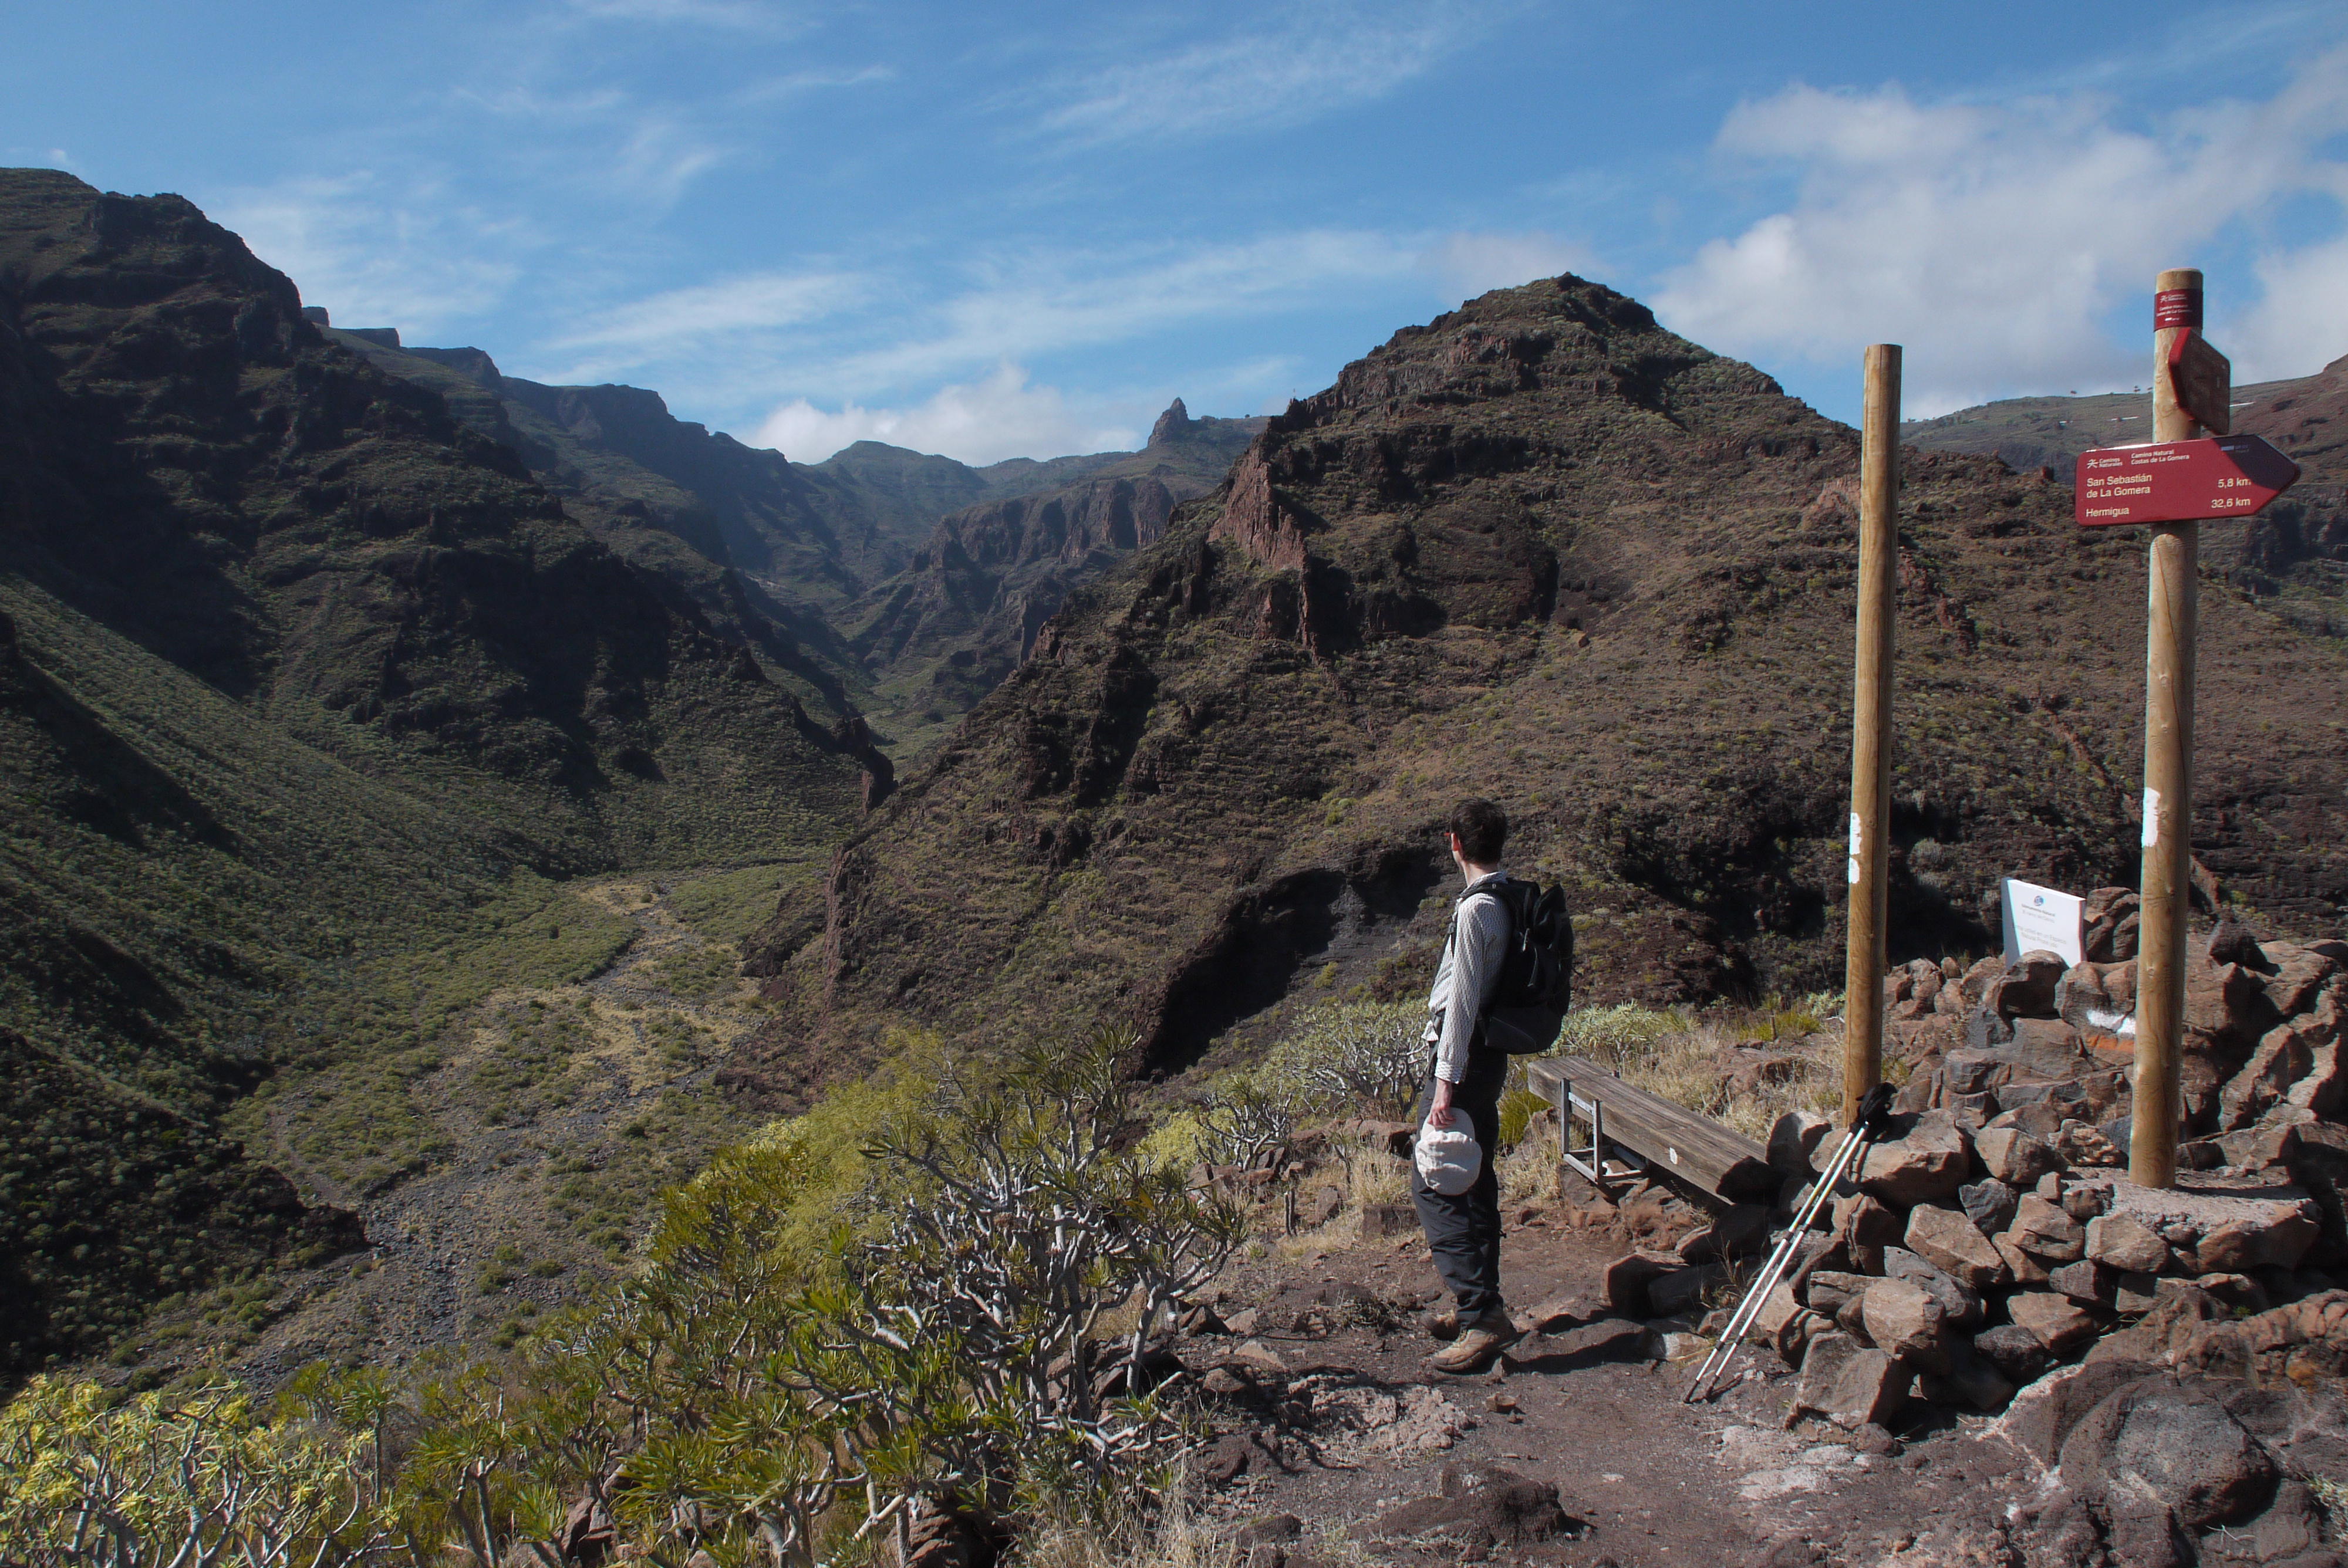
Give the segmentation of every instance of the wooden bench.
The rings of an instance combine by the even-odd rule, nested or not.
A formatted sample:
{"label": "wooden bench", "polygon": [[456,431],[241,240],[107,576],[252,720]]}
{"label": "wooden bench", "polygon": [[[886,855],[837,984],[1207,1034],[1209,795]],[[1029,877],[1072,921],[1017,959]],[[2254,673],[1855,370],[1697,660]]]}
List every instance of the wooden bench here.
{"label": "wooden bench", "polygon": [[[1529,1063],[1529,1079],[1533,1091],[1546,1097],[1559,1112],[1560,1163],[1603,1187],[1604,1146],[1611,1141],[1666,1173],[1727,1202],[1766,1200],[1775,1194],[1776,1179],[1761,1146],[1714,1121],[1626,1082],[1593,1063],[1570,1058],[1545,1058]],[[1577,1121],[1590,1126],[1588,1146],[1577,1149],[1573,1129]]]}

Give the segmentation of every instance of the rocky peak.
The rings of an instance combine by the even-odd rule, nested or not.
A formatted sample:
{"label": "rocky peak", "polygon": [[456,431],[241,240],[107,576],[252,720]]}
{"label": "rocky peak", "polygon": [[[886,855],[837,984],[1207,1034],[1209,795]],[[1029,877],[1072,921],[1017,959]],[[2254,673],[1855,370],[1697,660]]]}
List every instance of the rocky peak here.
{"label": "rocky peak", "polygon": [[503,378],[490,355],[478,347],[446,349],[427,347],[407,347],[404,353],[445,366],[487,390],[495,393],[502,390]]}
{"label": "rocky peak", "polygon": [[[1152,1070],[1230,1059],[1281,998],[1351,985],[1397,997],[1432,968],[1440,936],[1419,908],[1445,867],[1426,850],[1453,800],[1496,788],[1519,820],[1517,860],[1574,868],[1594,917],[1576,960],[1587,993],[1677,1001],[1826,982],[1838,961],[1847,684],[1858,442],[1759,373],[1662,330],[1640,303],[1569,277],[1490,293],[1376,348],[1269,424],[1220,487],[1169,513],[1161,538],[1060,605],[1021,663],[848,848],[823,946],[806,954],[808,1011],[756,1050],[788,1050],[889,1017],[997,1019],[1004,1034],[1090,1007],[1136,1024]],[[1917,452],[1903,466],[1902,670],[1932,674],[1901,692],[1903,845],[1895,940],[1947,950],[1986,942],[1998,878],[2024,865],[2073,886],[2116,886],[2138,849],[2118,775],[2140,730],[2140,543],[2079,537],[2067,488],[1985,456]],[[2340,683],[2341,653],[2238,598],[2209,595],[2202,625],[2207,800],[2195,835],[2212,868],[2314,930],[2336,927],[2337,852],[2306,828],[2252,838],[2251,821],[2323,821],[2343,789],[2322,706]],[[2007,692],[2060,688],[2062,728],[2036,705],[2011,722],[2019,743],[1985,769],[1965,732]],[[1118,897],[1081,905],[1092,960],[1076,967],[1029,944],[1037,923],[1108,887]],[[935,565],[934,612],[995,601],[1002,578],[985,579]],[[948,938],[914,963],[894,934],[915,925]]]}
{"label": "rocky peak", "polygon": [[1177,397],[1155,422],[1147,445],[1152,448],[1182,438],[1190,433],[1193,423],[1181,398]]}

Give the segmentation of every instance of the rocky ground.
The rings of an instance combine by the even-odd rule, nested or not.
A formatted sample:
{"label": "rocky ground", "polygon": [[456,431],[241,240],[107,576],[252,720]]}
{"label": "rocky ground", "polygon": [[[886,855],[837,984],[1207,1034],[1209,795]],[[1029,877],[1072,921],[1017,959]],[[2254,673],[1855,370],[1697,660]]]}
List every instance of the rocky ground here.
{"label": "rocky ground", "polygon": [[1662,1335],[1605,1306],[1604,1276],[1621,1244],[1566,1227],[1557,1206],[1519,1212],[1504,1247],[1507,1288],[1550,1331],[1528,1337],[1490,1373],[1461,1379],[1425,1373],[1420,1360],[1436,1344],[1417,1327],[1416,1308],[1439,1292],[1418,1237],[1336,1245],[1235,1279],[1224,1309],[1246,1327],[1246,1298],[1255,1334],[1196,1339],[1184,1351],[1201,1364],[1209,1389],[1229,1388],[1229,1427],[1202,1461],[1209,1511],[1259,1540],[1282,1534],[1281,1515],[1301,1522],[1282,1553],[1291,1564],[1354,1555],[1456,1561],[1498,1556],[1566,1563],[1701,1563],[1765,1559],[1788,1542],[1811,1543],[1848,1561],[1879,1561],[1926,1539],[2005,1538],[2003,1508],[2030,1491],[2015,1455],[1982,1439],[1988,1423],[1919,1407],[1860,1440],[1815,1420],[1788,1428],[1793,1374],[1748,1356],[1744,1380],[1716,1401],[1687,1405],[1680,1398],[1689,1363],[1658,1360]]}
{"label": "rocky ground", "polygon": [[[2199,943],[2188,976],[2187,1134],[2177,1188],[2148,1192],[2126,1179],[2133,994],[2133,896],[2107,888],[2092,899],[2086,962],[2067,968],[2051,953],[1897,970],[1890,994],[1900,1111],[1757,1309],[1732,1385],[1703,1403],[1682,1398],[1784,1226],[1832,1165],[1842,1135],[1807,1111],[1782,1114],[1766,1145],[1776,1198],[1724,1206],[1632,1172],[1608,1193],[1566,1175],[1555,1198],[1509,1206],[1507,1287],[1527,1337],[1485,1376],[1454,1380],[1424,1372],[1419,1308],[1442,1298],[1406,1207],[1306,1205],[1324,1229],[1264,1251],[1189,1321],[1181,1358],[1220,1421],[1197,1471],[1256,1568],[1366,1557],[1641,1563],[2104,1564],[2334,1563],[2348,1521],[2348,1223],[2343,1223],[2339,944],[2261,943],[2229,917]],[[1321,1135],[1408,1138],[1408,1127],[1353,1123]]]}
{"label": "rocky ground", "polygon": [[[1178,1348],[1209,1398],[1217,1423],[1195,1469],[1205,1508],[1254,1568],[1370,1561],[1649,1564],[2291,1563],[2304,1568],[2336,1563],[2317,1496],[2348,1474],[2348,1409],[2336,1378],[2214,1377],[2117,1355],[2044,1375],[1995,1417],[1907,1394],[1879,1406],[1870,1423],[1812,1410],[1805,1378],[1765,1347],[1749,1348],[1716,1399],[1684,1402],[1692,1369],[1711,1342],[1695,1334],[1694,1317],[1655,1317],[1619,1215],[1560,1201],[1513,1208],[1504,1245],[1506,1287],[1529,1334],[1487,1374],[1453,1379],[1426,1372],[1419,1309],[1441,1294],[1417,1235],[1359,1239],[1345,1220],[1236,1270]],[[2313,1302],[2319,1321],[2348,1317],[2348,1293]],[[2335,1362],[2348,1327],[2328,1331]]]}

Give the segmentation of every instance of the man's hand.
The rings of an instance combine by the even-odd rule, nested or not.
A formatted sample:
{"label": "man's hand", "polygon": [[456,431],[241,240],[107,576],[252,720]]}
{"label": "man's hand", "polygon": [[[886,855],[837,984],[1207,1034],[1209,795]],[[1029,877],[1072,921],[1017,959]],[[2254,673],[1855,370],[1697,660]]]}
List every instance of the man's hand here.
{"label": "man's hand", "polygon": [[1455,1087],[1451,1082],[1438,1077],[1436,1081],[1435,1091],[1426,1123],[1438,1130],[1448,1130],[1452,1125],[1455,1114],[1453,1109]]}

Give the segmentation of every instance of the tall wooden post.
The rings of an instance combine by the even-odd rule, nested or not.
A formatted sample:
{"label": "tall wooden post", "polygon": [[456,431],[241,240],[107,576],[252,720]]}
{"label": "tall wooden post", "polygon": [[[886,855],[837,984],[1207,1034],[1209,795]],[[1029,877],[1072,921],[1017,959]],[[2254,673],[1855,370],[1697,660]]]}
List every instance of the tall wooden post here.
{"label": "tall wooden post", "polygon": [[1859,1100],[1880,1081],[1887,912],[1888,830],[1892,723],[1894,599],[1896,569],[1901,348],[1894,344],[1875,344],[1866,349],[1862,429],[1859,553],[1855,674],[1843,1078],[1845,1120],[1855,1115]]}
{"label": "tall wooden post", "polygon": [[[2140,1187],[2174,1188],[2181,1114],[2180,1064],[2189,869],[2198,581],[2198,523],[2187,522],[2155,528],[2148,551],[2148,623],[2137,1003],[2129,1178]],[[2169,354],[2178,333],[2202,326],[2203,276],[2198,269],[2160,272],[2156,287],[2153,380],[2155,441],[2195,440],[2205,432],[2180,405],[2170,378]]]}

